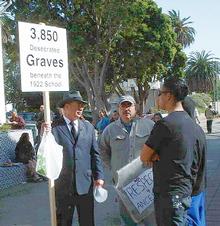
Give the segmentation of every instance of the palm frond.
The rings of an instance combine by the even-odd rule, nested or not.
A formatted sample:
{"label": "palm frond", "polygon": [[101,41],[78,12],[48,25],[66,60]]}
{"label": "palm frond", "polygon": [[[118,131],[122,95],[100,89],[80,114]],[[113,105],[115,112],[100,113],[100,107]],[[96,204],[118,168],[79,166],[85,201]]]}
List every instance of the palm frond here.
{"label": "palm frond", "polygon": [[181,19],[179,10],[177,13],[175,10],[170,10],[172,11],[168,11],[169,16],[172,22],[173,28],[175,32],[177,35],[177,42],[181,44],[184,48],[188,46],[194,42],[194,38],[195,34],[196,33],[194,28],[190,26],[188,26],[194,22],[188,20],[191,18],[190,16],[185,18]]}
{"label": "palm frond", "polygon": [[204,92],[208,92],[212,90],[214,85],[214,81],[217,75],[219,74],[220,70],[220,65],[219,58],[215,57],[211,52],[207,52],[203,50],[204,51],[198,52],[192,52],[189,57],[187,64],[186,73],[186,79],[189,85],[191,91]]}

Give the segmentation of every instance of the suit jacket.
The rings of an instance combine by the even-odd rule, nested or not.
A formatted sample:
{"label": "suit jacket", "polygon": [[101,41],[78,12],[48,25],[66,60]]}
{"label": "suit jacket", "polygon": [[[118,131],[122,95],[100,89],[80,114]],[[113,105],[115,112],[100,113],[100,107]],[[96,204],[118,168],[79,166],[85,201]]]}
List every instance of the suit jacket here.
{"label": "suit jacket", "polygon": [[[63,164],[61,172],[59,178],[55,181],[55,185],[56,197],[62,199],[63,195],[67,195],[71,192],[76,192],[80,195],[88,193],[94,179],[95,180],[104,178],[103,172],[103,168],[95,133],[95,129],[91,123],[85,120],[79,120],[79,134],[77,143],[75,143],[73,136],[69,130],[65,121],[62,116],[62,118],[52,125],[52,132],[54,136],[57,143],[63,146]],[[73,191],[73,185],[74,177],[76,184],[76,191]]]}

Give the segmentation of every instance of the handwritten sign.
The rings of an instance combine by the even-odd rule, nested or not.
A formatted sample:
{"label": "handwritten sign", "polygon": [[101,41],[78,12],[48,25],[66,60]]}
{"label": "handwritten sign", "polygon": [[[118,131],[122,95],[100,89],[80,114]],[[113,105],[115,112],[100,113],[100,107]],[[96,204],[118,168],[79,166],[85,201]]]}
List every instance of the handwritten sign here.
{"label": "handwritten sign", "polygon": [[147,208],[151,205],[154,199],[153,192],[153,176],[152,169],[148,169],[145,171],[136,178],[131,182],[129,184],[122,188],[124,192],[125,192],[129,199],[134,205],[140,214]]}

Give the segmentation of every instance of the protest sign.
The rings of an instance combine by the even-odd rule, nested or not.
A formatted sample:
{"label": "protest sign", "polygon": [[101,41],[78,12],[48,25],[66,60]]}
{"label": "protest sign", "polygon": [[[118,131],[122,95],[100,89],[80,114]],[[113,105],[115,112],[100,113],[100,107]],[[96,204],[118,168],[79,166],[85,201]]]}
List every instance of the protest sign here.
{"label": "protest sign", "polygon": [[154,198],[152,188],[153,190],[153,173],[151,168],[146,168],[142,163],[139,157],[116,172],[115,179],[116,183],[115,187],[119,197],[121,201],[125,206],[127,210],[134,222],[138,223],[145,219],[149,218],[151,222],[155,220],[153,215],[154,207],[153,202]]}
{"label": "protest sign", "polygon": [[125,192],[131,201],[137,209],[140,214],[147,208],[152,204],[154,198],[152,188],[153,190],[153,180],[152,169],[146,169],[143,173],[136,178],[130,183],[124,187],[122,188]]}
{"label": "protest sign", "polygon": [[68,63],[67,50],[66,29],[51,26],[47,26],[42,24],[37,24],[22,22],[18,22],[19,38],[20,63],[21,77],[21,86],[23,92],[50,91],[69,91]]}

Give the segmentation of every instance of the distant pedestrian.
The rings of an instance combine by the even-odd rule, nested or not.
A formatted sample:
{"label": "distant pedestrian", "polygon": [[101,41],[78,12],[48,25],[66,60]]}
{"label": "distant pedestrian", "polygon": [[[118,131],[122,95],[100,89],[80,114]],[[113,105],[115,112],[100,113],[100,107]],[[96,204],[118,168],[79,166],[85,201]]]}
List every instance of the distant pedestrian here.
{"label": "distant pedestrian", "polygon": [[212,124],[214,117],[215,113],[214,115],[214,110],[212,109],[212,105],[209,105],[207,109],[206,107],[205,114],[205,116],[207,120],[207,131],[209,134],[212,133]]}
{"label": "distant pedestrian", "polygon": [[[36,150],[38,149],[41,141],[41,138],[43,131],[44,126],[43,125],[45,121],[44,118],[44,105],[40,105],[39,112],[37,115],[36,119],[36,123],[38,131],[38,135],[36,141]],[[50,111],[50,116],[51,122],[53,121],[54,115],[53,111]]]}
{"label": "distant pedestrian", "polygon": [[98,134],[101,134],[107,125],[109,125],[110,121],[110,120],[107,114],[106,110],[102,109],[99,111],[99,120],[96,125],[97,126],[95,126],[98,132]]}
{"label": "distant pedestrian", "polygon": [[17,111],[14,107],[12,110],[12,115],[10,119],[9,120],[9,124],[11,125],[11,129],[24,129],[25,124],[25,120],[20,116],[17,114]]}
{"label": "distant pedestrian", "polygon": [[119,116],[119,114],[117,110],[113,111],[113,112],[110,119],[110,123],[114,122],[114,121],[118,120]]}
{"label": "distant pedestrian", "polygon": [[38,135],[36,141],[36,148],[37,150],[39,146],[41,141],[41,129],[42,125],[44,122],[44,105],[40,105],[39,112],[38,114],[37,112],[36,120],[36,124],[38,132]]}
{"label": "distant pedestrian", "polygon": [[160,112],[156,112],[158,113],[155,113],[152,119],[155,123],[161,120],[162,118],[163,120],[163,117],[161,113]]}
{"label": "distant pedestrian", "polygon": [[58,107],[57,110],[54,115],[53,122],[53,123],[61,119],[63,115],[63,109]]}
{"label": "distant pedestrian", "polygon": [[37,115],[37,119],[36,119],[38,131],[40,132],[41,126],[44,121],[44,105],[41,105],[39,109],[40,110],[38,114]]}

